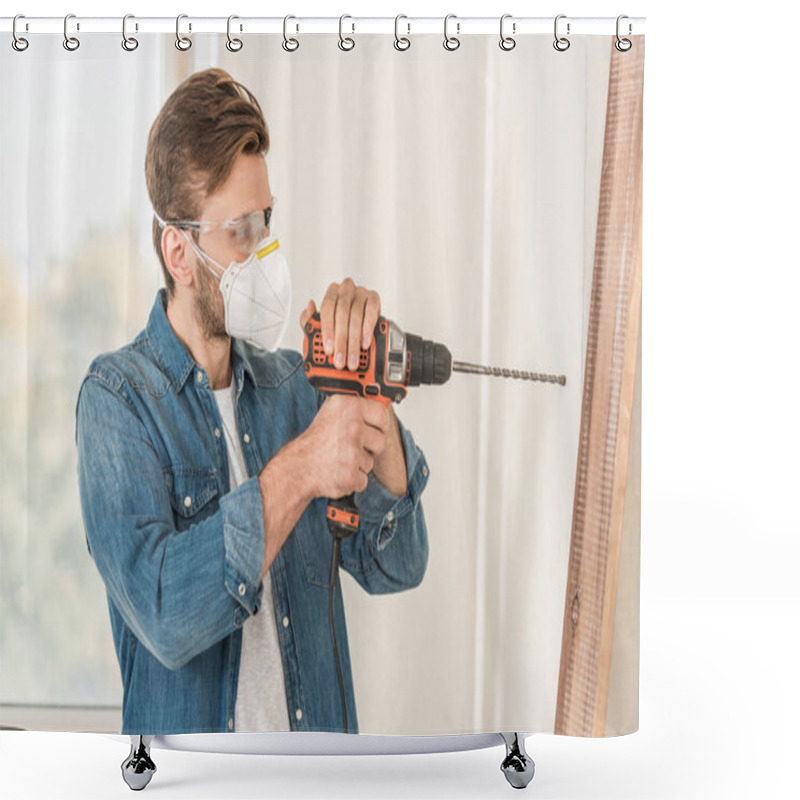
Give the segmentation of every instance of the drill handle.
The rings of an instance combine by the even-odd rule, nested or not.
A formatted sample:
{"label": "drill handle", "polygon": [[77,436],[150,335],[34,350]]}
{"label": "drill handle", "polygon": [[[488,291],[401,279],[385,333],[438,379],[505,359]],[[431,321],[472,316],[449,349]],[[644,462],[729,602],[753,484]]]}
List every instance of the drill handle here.
{"label": "drill handle", "polygon": [[359,524],[359,510],[355,498],[355,493],[351,494],[341,498],[329,500],[327,510],[327,522],[329,530],[334,539],[344,539],[357,532]]}

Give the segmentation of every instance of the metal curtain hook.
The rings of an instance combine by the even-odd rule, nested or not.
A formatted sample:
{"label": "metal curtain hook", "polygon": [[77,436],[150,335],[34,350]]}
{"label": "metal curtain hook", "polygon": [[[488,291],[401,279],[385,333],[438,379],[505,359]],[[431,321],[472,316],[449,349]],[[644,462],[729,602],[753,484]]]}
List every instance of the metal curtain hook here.
{"label": "metal curtain hook", "polygon": [[[123,17],[122,30],[122,42],[121,44],[122,48],[129,52],[136,50],[139,44],[137,39],[133,37],[129,37],[127,34],[127,20],[135,17],[131,14],[128,14]],[[138,31],[138,24],[136,28]]]}
{"label": "metal curtain hook", "polygon": [[[616,39],[615,46],[618,51],[625,52],[631,49],[632,43],[630,39],[620,39],[620,21],[623,19],[630,19],[625,15],[621,15],[617,18],[616,25]],[[629,27],[629,35],[631,31],[631,26],[629,22],[628,29]]]}
{"label": "metal curtain hook", "polygon": [[232,15],[228,17],[227,26],[227,37],[226,48],[231,52],[237,52],[242,49],[243,43],[241,39],[231,37],[231,21],[240,18],[236,15]]}
{"label": "metal curtain hook", "polygon": [[[355,45],[355,43],[353,39],[349,37],[343,37],[343,21],[346,19],[353,19],[349,14],[343,14],[339,20],[339,40],[338,45],[341,50],[345,51],[349,51],[353,49]],[[352,22],[352,32],[355,33],[355,24]]]}
{"label": "metal curtain hook", "polygon": [[[64,21],[64,37],[63,46],[67,51],[76,51],[80,45],[80,41],[75,37],[68,36],[68,20],[71,18],[75,18],[76,14],[66,14]],[[76,29],[79,30],[79,25]]]}
{"label": "metal curtain hook", "polygon": [[[399,51],[405,51],[412,45],[409,38],[399,36],[399,20],[402,18],[407,19],[406,15],[400,14],[395,19],[395,36],[394,47]],[[410,23],[407,23],[408,32],[410,35]]]}
{"label": "metal curtain hook", "polygon": [[[448,23],[451,18],[457,18],[455,14],[449,14],[445,17],[444,24],[444,38],[443,47],[449,51],[456,51],[460,45],[460,40],[456,37],[448,37]],[[456,30],[457,34],[460,33],[460,23],[457,22]]]}
{"label": "metal curtain hook", "polygon": [[[516,45],[516,41],[511,37],[504,36],[504,23],[507,18],[512,18],[512,14],[505,14],[501,17],[500,24],[500,39],[499,46],[502,50],[507,51],[513,50]],[[515,23],[512,23],[512,32],[515,33]]]}
{"label": "metal curtain hook", "polygon": [[[295,38],[287,38],[287,23],[289,19],[297,19],[292,15],[288,15],[284,18],[283,29],[283,36],[284,40],[282,44],[283,49],[288,52],[292,52],[298,49],[299,45],[299,41]],[[296,30],[299,30],[299,26],[296,26]]]}
{"label": "metal curtain hook", "polygon": [[[182,36],[180,30],[180,20],[189,16],[186,14],[179,14],[176,19],[176,38],[175,45],[178,50],[182,51],[186,51],[192,47],[192,41],[190,38]],[[190,32],[191,30],[191,24],[190,26]]]}
{"label": "metal curtain hook", "polygon": [[[559,37],[558,30],[558,20],[567,17],[563,13],[556,16],[554,24],[554,32],[555,40],[553,45],[555,49],[561,52],[566,51],[570,46],[570,41],[564,37]],[[568,21],[567,26],[567,36],[570,32],[570,24]]]}
{"label": "metal curtain hook", "polygon": [[25,19],[24,15],[18,14],[13,18],[12,33],[13,38],[12,41],[12,46],[16,51],[21,52],[27,49],[29,43],[27,39],[18,36],[17,31],[17,19]]}

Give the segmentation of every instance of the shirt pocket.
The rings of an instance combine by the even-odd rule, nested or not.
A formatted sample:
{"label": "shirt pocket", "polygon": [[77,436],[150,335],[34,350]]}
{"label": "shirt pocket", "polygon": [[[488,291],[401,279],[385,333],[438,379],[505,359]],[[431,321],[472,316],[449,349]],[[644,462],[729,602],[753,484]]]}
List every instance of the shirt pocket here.
{"label": "shirt pocket", "polygon": [[326,588],[330,586],[330,569],[332,553],[332,537],[325,522],[327,506],[327,498],[316,498],[307,508],[298,521],[293,533],[301,558],[306,578],[309,583]]}
{"label": "shirt pocket", "polygon": [[170,488],[170,499],[176,521],[179,528],[185,528],[214,512],[218,505],[218,491],[216,471],[212,469],[203,469],[181,466],[173,466],[168,469],[166,477]]}

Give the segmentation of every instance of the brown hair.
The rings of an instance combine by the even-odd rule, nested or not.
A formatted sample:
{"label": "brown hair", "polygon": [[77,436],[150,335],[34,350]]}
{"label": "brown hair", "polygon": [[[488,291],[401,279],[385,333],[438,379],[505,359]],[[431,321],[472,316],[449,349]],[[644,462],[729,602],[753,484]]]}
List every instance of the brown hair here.
{"label": "brown hair", "polygon": [[[172,92],[157,116],[149,133],[145,162],[145,177],[151,203],[156,213],[163,219],[198,219],[205,199],[221,187],[230,174],[236,159],[241,153],[265,155],[269,148],[269,132],[260,106],[254,95],[222,69],[213,68],[191,75]],[[173,296],[175,286],[167,268],[161,248],[161,227],[154,215],[153,222],[153,243],[162,268],[168,295]]]}

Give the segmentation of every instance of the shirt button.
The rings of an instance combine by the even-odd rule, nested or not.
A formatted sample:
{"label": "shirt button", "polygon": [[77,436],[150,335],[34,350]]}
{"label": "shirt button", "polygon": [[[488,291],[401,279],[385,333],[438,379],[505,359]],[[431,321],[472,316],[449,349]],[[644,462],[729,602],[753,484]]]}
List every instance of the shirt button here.
{"label": "shirt button", "polygon": [[243,437],[244,442],[247,444],[251,441],[250,440],[249,434],[245,433]]}
{"label": "shirt button", "polygon": [[203,371],[199,370],[196,375],[196,380],[199,384],[203,379]]}
{"label": "shirt button", "polygon": [[422,471],[424,476],[427,476],[428,474],[428,470],[426,466],[424,466]]}
{"label": "shirt button", "polygon": [[233,723],[233,718],[229,718],[228,721],[228,729],[231,730],[233,729],[234,721]]}
{"label": "shirt button", "polygon": [[246,592],[246,585],[243,583],[241,583],[238,588],[238,591],[240,596],[244,596]]}
{"label": "shirt button", "polygon": [[184,500],[184,505],[186,508],[190,508],[192,504],[192,500],[190,496],[186,496]]}
{"label": "shirt button", "polygon": [[392,511],[389,511],[386,518],[387,518],[387,521],[390,522],[394,519],[394,515]]}
{"label": "shirt button", "polygon": [[286,629],[289,625],[289,621],[288,617],[285,616],[282,621],[284,629],[285,627]]}
{"label": "shirt button", "polygon": [[219,429],[220,428],[215,428],[214,433],[217,439],[221,438],[221,433]]}
{"label": "shirt button", "polygon": [[297,709],[295,713],[296,718],[298,721],[302,719],[302,711],[299,709]]}

